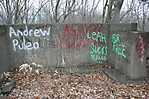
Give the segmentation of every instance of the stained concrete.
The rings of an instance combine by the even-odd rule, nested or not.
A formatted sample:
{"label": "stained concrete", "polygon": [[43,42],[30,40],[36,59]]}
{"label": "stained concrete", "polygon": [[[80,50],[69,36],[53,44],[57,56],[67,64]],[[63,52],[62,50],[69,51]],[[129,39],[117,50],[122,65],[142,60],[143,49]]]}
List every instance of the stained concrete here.
{"label": "stained concrete", "polygon": [[[38,27],[42,28],[46,28],[50,26],[52,26],[51,30],[51,34],[49,38],[50,40],[47,42],[42,42],[42,38],[40,39],[40,43],[45,45],[40,48],[40,49],[31,51],[21,50],[14,51],[12,47],[12,39],[10,39],[8,35],[9,31],[9,26],[5,26],[3,30],[0,25],[0,72],[9,71],[7,70],[13,67],[11,66],[19,66],[19,64],[22,64],[27,62],[32,63],[30,62],[35,62],[49,68],[63,68],[67,69],[64,71],[76,72],[80,72],[84,73],[86,71],[90,71],[99,70],[96,68],[92,68],[88,66],[93,65],[98,63],[94,61],[90,58],[89,52],[89,46],[87,46],[80,48],[62,48],[59,46],[57,46],[59,42],[60,42],[65,39],[63,39],[59,40],[64,32],[64,28],[65,24],[60,24],[62,25],[31,25],[28,27],[33,28]],[[143,78],[147,76],[147,70],[145,62],[146,60],[147,54],[145,55],[144,62],[140,62],[140,60],[136,52],[136,40],[139,34],[135,34],[134,31],[137,32],[136,27],[136,23],[135,25],[129,24],[116,24],[111,26],[111,33],[116,33],[120,34],[121,38],[121,39],[126,46],[126,53],[127,57],[128,58],[124,59],[120,57],[115,54],[110,50],[108,58],[108,63],[112,65],[112,67],[119,71],[120,73],[124,74],[132,79],[138,79]],[[102,25],[94,24],[92,28],[91,26],[93,25],[86,25],[88,24],[84,25],[84,29],[86,28],[90,28],[90,30],[100,30],[101,28],[101,31],[106,33],[106,29],[107,29],[106,25]],[[72,24],[70,25],[76,29],[82,29],[80,28],[83,24]],[[144,42],[148,43],[148,41],[149,35],[146,35],[148,33],[142,33],[140,34],[145,35],[145,39],[146,41]],[[18,28],[22,28],[22,29],[26,26],[22,25],[16,25],[13,27]],[[73,37],[69,40],[71,41],[75,41]],[[149,50],[145,50],[146,54]],[[81,38],[85,39],[85,36]],[[67,39],[65,42],[69,42]],[[84,68],[83,68],[80,66],[84,66]],[[110,46],[112,49],[111,45]],[[68,69],[65,68],[70,68]]]}

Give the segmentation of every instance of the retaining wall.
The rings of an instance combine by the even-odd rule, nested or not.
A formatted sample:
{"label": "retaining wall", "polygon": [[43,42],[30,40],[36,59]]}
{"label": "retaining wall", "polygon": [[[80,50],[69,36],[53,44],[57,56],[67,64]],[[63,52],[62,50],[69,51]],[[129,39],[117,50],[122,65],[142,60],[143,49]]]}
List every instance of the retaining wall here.
{"label": "retaining wall", "polygon": [[93,69],[91,65],[98,64],[111,64],[115,68],[121,72],[124,73],[130,77],[135,79],[147,76],[147,70],[146,65],[148,58],[148,37],[147,33],[139,33],[136,28],[136,24],[116,24],[111,25],[110,38],[108,38],[108,30],[107,25],[97,24],[67,24],[51,25],[47,25],[41,24],[43,25],[18,25],[0,26],[0,55],[0,68],[1,72],[6,71],[13,66],[28,62],[30,63],[33,62],[44,65],[46,67],[51,68],[61,68],[68,69],[69,72],[86,72],[85,69],[88,71],[92,71],[92,69],[97,70],[100,68],[100,65]]}

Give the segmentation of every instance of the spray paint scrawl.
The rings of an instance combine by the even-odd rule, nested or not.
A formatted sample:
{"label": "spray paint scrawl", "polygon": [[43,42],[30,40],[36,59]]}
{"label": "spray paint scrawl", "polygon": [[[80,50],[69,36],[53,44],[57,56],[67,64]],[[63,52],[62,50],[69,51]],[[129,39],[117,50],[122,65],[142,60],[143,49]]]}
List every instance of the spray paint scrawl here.
{"label": "spray paint scrawl", "polygon": [[12,42],[13,44],[13,48],[15,52],[17,48],[21,50],[29,50],[41,48],[40,47],[38,42],[26,42],[25,38],[23,36],[23,40],[20,44],[19,40],[15,39],[14,38]]}
{"label": "spray paint scrawl", "polygon": [[[13,48],[15,52],[17,49],[22,50],[29,50],[36,49],[40,48],[39,42],[37,41],[33,41],[35,42],[31,41],[27,41],[27,39],[25,38],[32,37],[37,37],[35,38],[45,37],[50,35],[50,27],[47,32],[47,30],[37,29],[32,30],[34,29],[28,29],[27,25],[23,31],[22,31],[18,29],[16,30],[12,27],[9,28],[9,35],[11,39],[12,37]],[[22,40],[19,40],[19,38],[22,38]]]}

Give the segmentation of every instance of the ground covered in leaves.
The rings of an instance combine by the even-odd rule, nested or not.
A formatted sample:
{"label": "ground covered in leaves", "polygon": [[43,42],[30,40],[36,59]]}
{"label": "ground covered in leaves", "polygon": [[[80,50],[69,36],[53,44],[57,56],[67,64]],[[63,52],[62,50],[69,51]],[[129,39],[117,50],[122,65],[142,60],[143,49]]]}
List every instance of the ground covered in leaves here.
{"label": "ground covered in leaves", "polygon": [[11,93],[9,96],[17,97],[15,98],[20,99],[149,99],[149,85],[148,83],[134,84],[121,84],[110,79],[103,73],[102,72],[94,74],[81,74],[77,75],[67,74],[57,73],[59,72],[51,73],[42,73],[38,74],[34,73],[26,73],[19,72],[15,73],[12,73],[10,78],[16,80],[16,87]]}

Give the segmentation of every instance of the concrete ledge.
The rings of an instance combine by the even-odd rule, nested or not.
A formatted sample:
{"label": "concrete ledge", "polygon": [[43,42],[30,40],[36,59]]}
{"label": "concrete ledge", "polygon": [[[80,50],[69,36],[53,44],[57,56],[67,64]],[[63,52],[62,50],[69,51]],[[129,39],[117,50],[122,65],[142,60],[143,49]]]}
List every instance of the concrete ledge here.
{"label": "concrete ledge", "polygon": [[121,83],[125,83],[123,84],[130,83],[141,83],[145,82],[149,83],[149,78],[142,78],[136,79],[132,79],[125,74],[120,72],[120,71],[113,68],[114,69],[105,69],[103,70],[106,75],[112,79]]}

